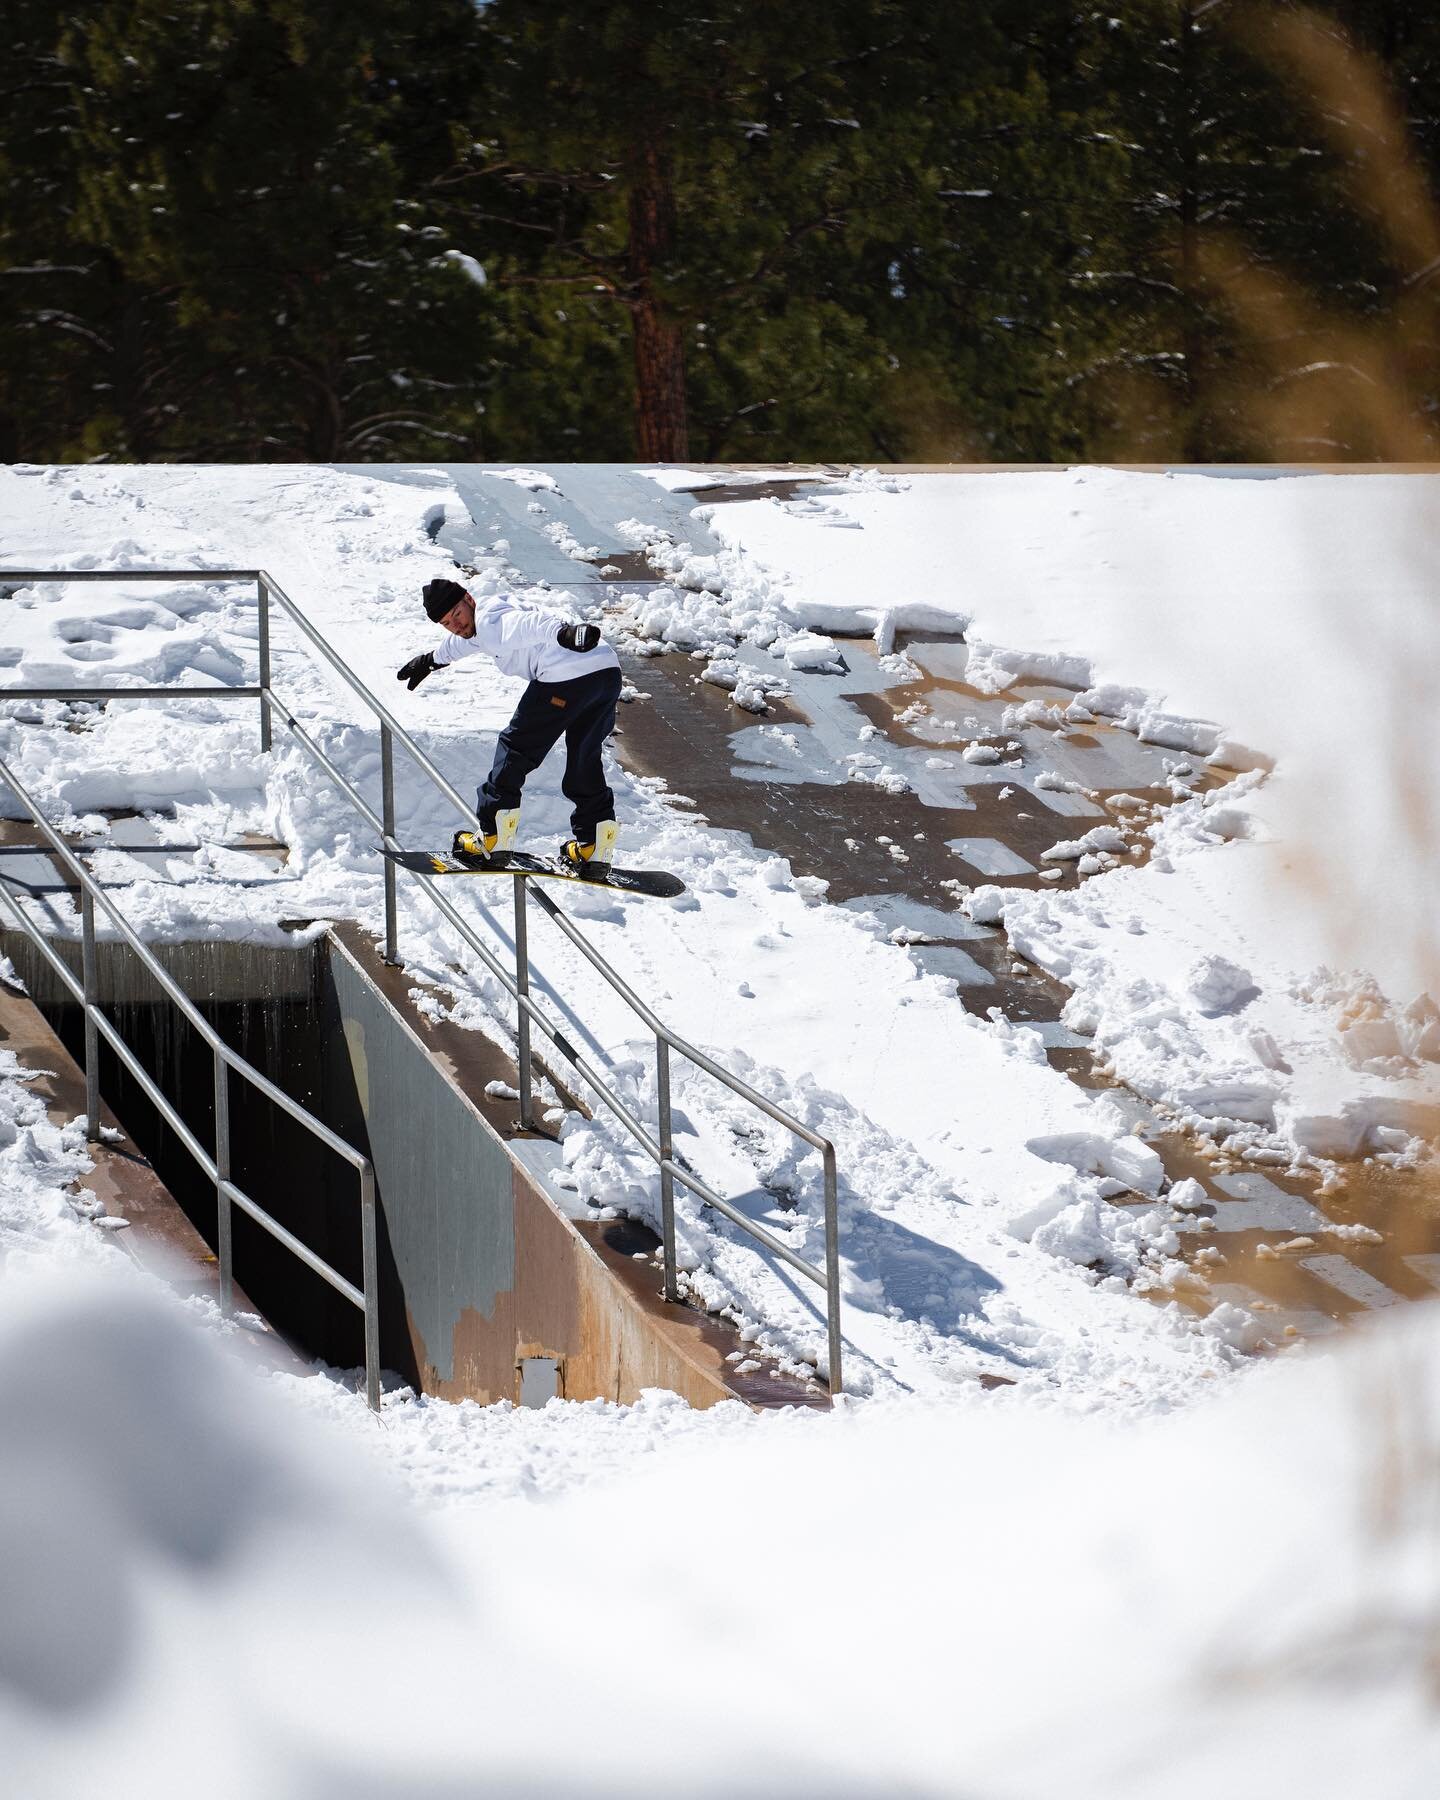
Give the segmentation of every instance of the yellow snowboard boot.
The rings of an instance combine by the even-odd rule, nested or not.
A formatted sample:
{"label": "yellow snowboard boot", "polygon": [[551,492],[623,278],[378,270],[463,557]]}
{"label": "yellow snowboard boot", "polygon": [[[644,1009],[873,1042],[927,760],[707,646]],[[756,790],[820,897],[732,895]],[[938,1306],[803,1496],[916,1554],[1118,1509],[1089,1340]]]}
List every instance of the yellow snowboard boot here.
{"label": "yellow snowboard boot", "polygon": [[452,844],[452,855],[457,861],[484,862],[493,854],[509,850],[513,846],[518,830],[519,808],[499,810],[495,816],[494,829],[480,834],[469,831],[460,831],[455,834]]}
{"label": "yellow snowboard boot", "polygon": [[561,849],[561,859],[583,875],[593,879],[604,879],[609,869],[618,832],[618,824],[611,819],[597,823],[594,841],[586,843],[570,838]]}

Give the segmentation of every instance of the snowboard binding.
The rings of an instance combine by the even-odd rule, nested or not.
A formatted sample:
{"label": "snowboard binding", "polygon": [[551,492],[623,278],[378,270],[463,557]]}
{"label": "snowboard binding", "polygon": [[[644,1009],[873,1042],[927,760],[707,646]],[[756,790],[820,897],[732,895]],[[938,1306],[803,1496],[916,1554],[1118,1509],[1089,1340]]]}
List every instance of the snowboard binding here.
{"label": "snowboard binding", "polygon": [[[455,860],[473,865],[484,864],[493,854],[506,852],[513,846],[518,830],[519,808],[499,810],[494,816],[493,828],[480,834],[466,830],[457,831],[453,837],[451,853]],[[487,822],[482,818],[482,826]]]}

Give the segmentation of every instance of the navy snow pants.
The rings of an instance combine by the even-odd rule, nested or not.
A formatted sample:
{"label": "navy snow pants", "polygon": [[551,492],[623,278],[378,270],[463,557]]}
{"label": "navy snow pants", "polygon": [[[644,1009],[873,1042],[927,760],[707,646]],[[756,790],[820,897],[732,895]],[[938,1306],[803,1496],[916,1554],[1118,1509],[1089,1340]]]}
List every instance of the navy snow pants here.
{"label": "navy snow pants", "polygon": [[519,806],[523,783],[563,734],[566,744],[566,767],[561,789],[572,806],[572,829],[577,842],[593,842],[597,823],[614,817],[614,798],[604,776],[602,753],[604,742],[613,733],[622,680],[619,668],[605,668],[563,682],[529,682],[511,720],[498,739],[493,767],[478,794],[477,811],[486,827],[492,829],[495,811]]}

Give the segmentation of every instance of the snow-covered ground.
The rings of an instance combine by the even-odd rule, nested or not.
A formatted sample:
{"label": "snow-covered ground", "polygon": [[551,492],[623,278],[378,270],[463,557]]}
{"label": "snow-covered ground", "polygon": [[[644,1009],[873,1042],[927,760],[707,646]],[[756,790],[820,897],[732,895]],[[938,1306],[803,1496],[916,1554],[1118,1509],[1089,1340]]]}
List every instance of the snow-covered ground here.
{"label": "snow-covered ground", "polygon": [[[1093,1029],[1124,1080],[1192,1117],[1212,1112],[1267,1124],[1287,1146],[1326,1155],[1392,1151],[1413,1130],[1432,1136],[1440,1122],[1440,937],[1430,899],[1440,871],[1440,771],[1430,738],[1440,687],[1440,476],[1241,478],[1084,469],[1032,475],[898,476],[866,471],[803,498],[701,508],[696,516],[728,547],[718,557],[633,526],[675,580],[674,592],[648,599],[640,625],[679,644],[712,640],[722,623],[792,659],[795,627],[811,628],[806,654],[824,659],[826,632],[873,631],[883,650],[905,629],[964,629],[972,685],[1002,690],[1017,676],[1055,680],[1082,690],[1055,722],[1102,716],[1240,779],[1156,825],[1162,853],[1143,868],[1106,873],[1098,890],[1058,896],[1006,893],[1000,911],[1017,947],[1077,989],[1076,1020]],[[1216,955],[1249,979],[1218,993],[1201,963]]]}
{"label": "snow-covered ground", "polygon": [[[1158,1195],[1160,1163],[1113,1108],[1055,1074],[1033,1035],[971,1016],[953,1003],[951,984],[923,975],[906,949],[829,905],[782,860],[699,824],[660,787],[619,774],[625,857],[678,872],[690,891],[676,903],[632,907],[601,894],[574,895],[569,910],[660,1014],[838,1145],[851,1390],[944,1389],[986,1371],[1092,1403],[1171,1405],[1236,1358],[1252,1327],[1225,1307],[1199,1327],[1128,1292],[1124,1277],[1173,1257],[1179,1215],[1161,1203],[1138,1216],[1104,1204],[1107,1181]],[[480,659],[407,693],[393,670],[434,636],[416,602],[420,583],[447,560],[425,525],[468,512],[443,471],[409,485],[328,470],[95,470],[7,474],[10,565],[43,565],[63,543],[70,567],[266,566],[463,791],[480,776],[519,687]],[[200,700],[111,706],[79,715],[54,701],[0,724],[0,750],[55,820],[104,841],[107,807],[165,808],[155,827],[178,842],[225,844],[247,829],[275,833],[291,847],[285,887],[238,887],[225,851],[176,865],[176,881],[121,867],[128,915],[157,937],[199,932],[273,938],[279,917],[358,915],[379,929],[382,867],[369,830],[293,746],[259,758],[253,704]],[[83,681],[253,680],[257,622],[251,590],[123,583],[114,586],[36,585],[10,600],[8,680],[20,687]],[[709,1180],[759,1202],[802,1254],[819,1254],[822,1198],[818,1157],[734,1105],[726,1090],[677,1065],[678,1143]],[[824,1324],[811,1299],[687,1197],[680,1202],[682,1258],[695,1292],[783,1360],[818,1361]],[[332,758],[371,790],[378,786],[378,736],[362,705],[279,623],[273,651],[276,688]],[[631,1016],[566,944],[537,930],[533,956],[549,990],[577,1012],[623,1094],[654,1111],[653,1056]],[[505,996],[413,889],[402,884],[401,938],[410,974],[438,989],[460,1022],[507,1036]],[[567,1173],[580,1199],[654,1218],[658,1197],[652,1168],[606,1116],[567,1123]],[[555,587],[522,583],[528,547],[555,541],[532,485],[501,478],[487,484],[511,510],[478,584],[519,581],[534,599],[567,604]],[[401,765],[398,808],[411,844],[446,844],[453,822],[438,794]],[[566,815],[553,765],[526,790],[525,838],[561,834]],[[508,902],[491,907],[473,882],[459,900],[503,946]],[[1077,1279],[1074,1265],[1099,1259],[1101,1278]]]}
{"label": "snow-covered ground", "polygon": [[[93,1516],[117,1518],[107,1639],[23,1587],[6,1648],[27,1791],[69,1792],[158,1733],[158,1707],[196,1723],[234,1692],[272,1720],[272,1750],[228,1697],[217,1727],[237,1775],[282,1791],[459,1792],[481,1766],[508,1792],[561,1790],[580,1759],[592,1791],[634,1790],[683,1755],[699,1786],[847,1792],[1083,1793],[1187,1793],[1255,1772],[1252,1711],[1314,1792],[1350,1792],[1386,1731],[1411,1759],[1387,1793],[1436,1766],[1418,1683],[1436,1626],[1432,1588],[1403,1600],[1408,1559],[1432,1552],[1413,1477],[1389,1539],[1366,1537],[1371,1451],[1335,1396],[1406,1392],[1391,1363],[1423,1356],[1432,1321],[1339,1363],[1274,1369],[1220,1406],[1192,1406],[1240,1363],[1254,1323],[1225,1305],[1203,1322],[1138,1297],[1129,1278],[1176,1275],[1177,1223],[1158,1158],[1113,1106],[1057,1074],[1034,1033],[967,1013],[908,951],[738,835],[708,829],[659,784],[616,772],[626,861],[675,869],[690,891],[673,906],[574,896],[580,925],[662,1015],[838,1144],[850,1386],[871,1399],[831,1420],[556,1405],[540,1415],[395,1399],[377,1427],[341,1383],[275,1377],[259,1398],[235,1375],[220,1402],[118,1273],[83,1297],[98,1337],[71,1359],[72,1302],[46,1271],[121,1262],[62,1198],[84,1146],[40,1121],[19,1080],[0,1069],[1,1256],[15,1311],[5,1365],[56,1370],[10,1432],[34,1452],[6,1541],[46,1531],[46,1482],[94,1491]],[[674,471],[662,483],[554,469],[466,475],[296,469],[13,469],[0,472],[0,562],[120,570],[117,584],[31,586],[1,601],[0,683],[253,681],[257,624],[253,591],[123,582],[126,567],[266,567],[463,791],[481,776],[519,685],[474,662],[405,693],[392,671],[433,637],[417,605],[421,582],[450,565],[439,522],[473,524],[479,575],[550,604],[598,611],[603,594],[575,556],[644,544],[673,577],[611,621],[629,643],[699,649],[743,705],[763,704],[764,673],[826,667],[835,631],[873,628],[886,658],[906,628],[966,628],[974,686],[1026,673],[1079,686],[1082,706],[1240,778],[1165,811],[1146,867],[1105,867],[1066,894],[977,889],[1023,952],[1075,988],[1069,1016],[1139,1091],[1288,1157],[1357,1149],[1413,1160],[1437,1099],[1433,869],[1435,625],[1430,477],[1234,482],[1085,471],[1028,477],[856,477],[809,501],[747,502],[692,519]],[[380,916],[381,868],[368,832],[292,746],[260,759],[253,703],[4,706],[0,752],[57,822],[102,844],[110,808],[153,809],[160,834],[215,846],[160,879],[109,851],[131,918],[154,936],[275,934],[279,917]],[[680,1079],[681,1147],[711,1181],[745,1196],[788,1191],[797,1210],[768,1214],[804,1253],[818,1248],[818,1168],[777,1130],[749,1134],[724,1093],[698,1075]],[[820,1321],[761,1260],[686,1204],[681,1235],[692,1289],[782,1358],[818,1359]],[[351,778],[378,789],[378,736],[362,705],[277,624],[276,689]],[[402,888],[401,935],[410,976],[462,1022],[507,1038],[501,994],[417,895]],[[536,931],[535,963],[643,1111],[654,1076],[631,1019],[560,939]],[[579,1200],[653,1217],[653,1175],[604,1117],[566,1123],[567,1175]],[[319,1455],[293,1441],[325,1415],[402,1475],[431,1522],[404,1522],[398,1499],[359,1509],[333,1432]],[[168,1503],[137,1470],[231,1466],[243,1453],[255,1486],[203,1530],[205,1483]],[[236,887],[229,840],[273,832],[291,849],[283,889]],[[87,1635],[102,1647],[63,1753],[50,1721],[61,1670]],[[401,769],[402,838],[444,844],[453,825],[433,791]],[[525,838],[560,835],[566,816],[552,767],[527,789]],[[552,1732],[554,1649],[571,1634],[586,1675],[564,1686],[572,1733]],[[295,1660],[251,1661],[266,1605],[294,1624]],[[1420,1386],[1404,1444],[1433,1468],[1435,1387]],[[346,1637],[392,1644],[380,1707]],[[602,1708],[634,1682],[644,1753]],[[416,1780],[409,1691],[413,1681],[434,1776]],[[502,944],[505,916],[468,883],[462,904]],[[213,1657],[184,1661],[199,1619],[215,1620]],[[1195,1582],[1197,1553],[1222,1556],[1233,1582]],[[184,1767],[194,1741],[179,1729],[155,1754]],[[162,1365],[181,1388],[145,1400]],[[1107,1205],[1121,1184],[1151,1204]],[[985,1398],[977,1373],[1016,1383]]]}
{"label": "snow-covered ground", "polygon": [[1335,1354],[1264,1367],[1205,1406],[1150,1420],[1061,1417],[996,1397],[757,1417],[734,1405],[697,1415],[658,1397],[632,1409],[554,1404],[538,1414],[458,1406],[401,1409],[374,1423],[350,1406],[335,1427],[293,1404],[294,1378],[258,1387],[157,1301],[56,1264],[8,1273],[1,1335],[0,1714],[9,1790],[33,1800],[271,1794],[305,1800],[365,1796],[647,1794],[674,1788],[715,1795],[951,1795],[1099,1800],[1272,1792],[1347,1800],[1356,1793],[1420,1800],[1440,1778],[1440,1714],[1436,1707],[1440,1310],[1422,1307]]}

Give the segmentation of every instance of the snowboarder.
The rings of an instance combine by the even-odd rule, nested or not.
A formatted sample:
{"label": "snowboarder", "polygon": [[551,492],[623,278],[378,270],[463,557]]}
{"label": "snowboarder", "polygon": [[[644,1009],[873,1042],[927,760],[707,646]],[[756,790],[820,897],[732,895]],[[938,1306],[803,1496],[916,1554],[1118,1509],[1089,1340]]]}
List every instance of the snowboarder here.
{"label": "snowboarder", "polygon": [[493,766],[476,799],[482,834],[457,831],[451,851],[458,861],[476,863],[509,849],[516,839],[522,784],[563,734],[567,756],[562,790],[571,803],[573,837],[562,846],[561,860],[579,870],[589,867],[596,873],[609,865],[617,835],[613,794],[605,779],[601,748],[613,731],[622,683],[618,657],[593,624],[568,621],[561,614],[519,603],[506,594],[474,598],[459,583],[441,578],[426,583],[422,597],[426,615],[448,633],[437,650],[412,657],[396,674],[412,691],[433,671],[479,651],[490,655],[504,673],[529,677],[512,719],[499,737]]}

